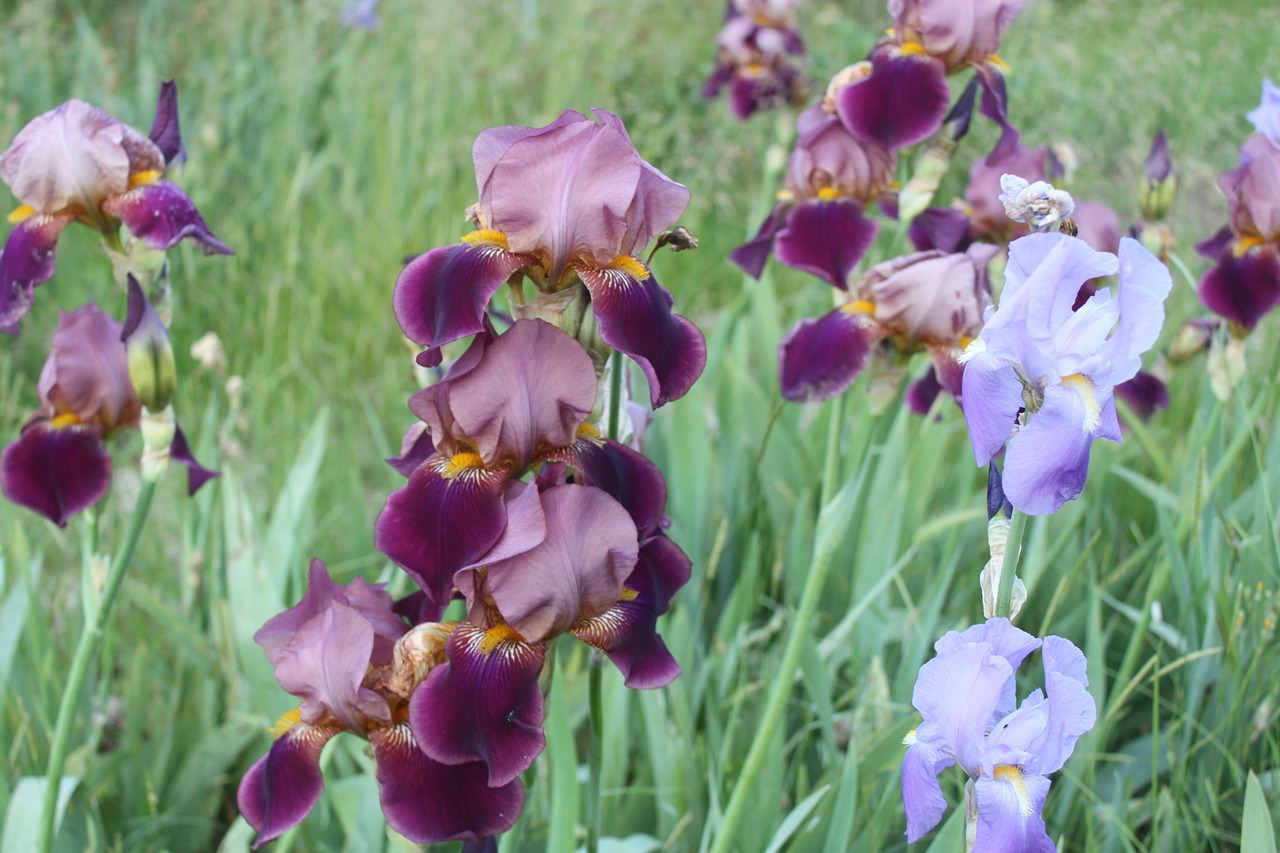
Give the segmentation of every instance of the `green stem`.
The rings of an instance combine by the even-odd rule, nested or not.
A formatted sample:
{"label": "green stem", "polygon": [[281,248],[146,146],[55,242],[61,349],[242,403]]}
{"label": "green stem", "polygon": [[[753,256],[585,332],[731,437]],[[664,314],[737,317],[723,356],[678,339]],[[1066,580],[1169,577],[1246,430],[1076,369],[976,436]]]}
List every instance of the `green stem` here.
{"label": "green stem", "polygon": [[[711,853],[728,853],[734,840],[737,828],[743,817],[752,785],[760,777],[764,762],[774,748],[774,737],[782,721],[802,655],[835,553],[827,548],[816,547],[809,568],[805,583],[780,664],[772,678],[772,685],[761,721],[753,736],[752,745],[739,773],[723,817],[718,826]],[[844,424],[843,411],[845,395],[839,395],[832,404],[821,494],[823,508],[829,505],[835,493],[839,477],[839,448]]]}
{"label": "green stem", "polygon": [[1027,520],[1026,514],[1014,508],[1011,515],[1009,534],[1007,541],[1004,561],[1001,568],[1000,583],[997,592],[995,611],[995,617],[1010,617],[1012,595],[1020,553],[1022,540]]}
{"label": "green stem", "polygon": [[75,715],[87,678],[90,663],[103,635],[105,624],[147,518],[156,486],[155,482],[144,482],[123,542],[111,565],[97,606],[88,617],[76,648],[67,680],[66,689],[59,706],[46,774],[46,786],[40,828],[39,851],[49,853],[53,845],[57,801]]}
{"label": "green stem", "polygon": [[598,853],[601,823],[603,737],[602,666],[594,659],[596,655],[591,653],[592,660],[588,668],[589,681],[590,733],[588,749],[588,764],[589,782],[586,794],[586,805],[587,853]]}

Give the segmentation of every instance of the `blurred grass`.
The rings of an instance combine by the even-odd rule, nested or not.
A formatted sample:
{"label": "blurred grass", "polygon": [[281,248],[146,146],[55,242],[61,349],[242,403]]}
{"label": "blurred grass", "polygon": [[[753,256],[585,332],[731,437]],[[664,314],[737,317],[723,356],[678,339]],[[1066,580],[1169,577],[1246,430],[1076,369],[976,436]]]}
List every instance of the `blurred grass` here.
{"label": "blurred grass", "polygon": [[[685,674],[667,690],[636,694],[605,678],[605,833],[652,836],[666,850],[695,850],[711,836],[753,735],[811,554],[829,407],[784,407],[761,450],[776,398],[775,344],[791,323],[830,304],[826,288],[788,269],[749,285],[724,258],[762,215],[762,161],[788,130],[786,119],[732,120],[724,103],[700,100],[722,6],[584,0],[383,5],[379,33],[341,30],[337,3],[6,0],[6,49],[0,53],[0,140],[68,97],[83,97],[145,130],[159,80],[177,78],[189,161],[180,181],[237,257],[206,259],[187,247],[173,254],[179,307],[173,335],[183,381],[179,412],[205,461],[220,457],[223,481],[189,503],[172,476],[102,655],[70,771],[82,781],[70,809],[94,850],[199,850],[244,847],[233,801],[237,778],[266,745],[268,723],[289,705],[249,638],[263,616],[297,599],[309,556],[325,558],[340,578],[401,579],[372,548],[372,520],[398,479],[381,461],[412,419],[403,402],[415,384],[389,301],[403,257],[457,239],[475,192],[468,151],[476,133],[490,124],[544,124],[565,108],[605,107],[622,115],[641,154],[693,191],[685,223],[702,239],[700,251],[656,259],[660,279],[707,332],[712,364],[690,396],[657,413],[650,449],[670,479],[672,534],[696,563],[663,631]],[[1275,321],[1253,335],[1246,386],[1226,405],[1211,396],[1202,363],[1173,375],[1170,407],[1119,447],[1099,443],[1084,499],[1031,527],[1023,566],[1032,593],[1022,626],[1071,638],[1087,652],[1100,721],[1052,789],[1045,820],[1072,851],[1238,850],[1247,771],[1274,805],[1280,785],[1280,659],[1274,638],[1280,567],[1280,421]],[[973,467],[962,418],[948,403],[932,418],[866,411],[864,381],[851,392],[842,473],[863,483],[777,745],[755,785],[739,849],[764,850],[786,824],[782,850],[906,850],[896,780],[914,675],[940,634],[980,618],[975,576],[984,561],[983,474]],[[1272,2],[1220,4],[1031,0],[1005,41],[1012,117],[1029,145],[1069,142],[1080,160],[1071,189],[1136,217],[1135,187],[1152,132],[1165,128],[1181,178],[1173,224],[1184,255],[1226,219],[1215,177],[1235,163],[1264,74],[1280,80],[1273,47],[1280,11]],[[21,776],[41,774],[66,662],[78,628],[78,537],[7,504],[0,506],[0,744],[6,745],[0,805],[9,803]],[[124,306],[85,228],[63,236],[56,279],[43,286],[23,335],[0,350],[0,422],[14,433],[35,401],[34,384],[57,313],[92,297],[118,313]],[[531,771],[527,815],[501,849],[561,851],[582,840],[568,732],[583,737],[586,703],[585,654],[561,648],[551,703],[572,710],[551,729],[557,743]],[[327,752],[329,791],[314,815],[277,850],[395,850],[381,831],[367,755],[349,738]],[[809,3],[801,19],[818,79],[860,57],[889,20],[877,3]],[[223,336],[239,395],[185,354],[207,329]],[[123,526],[138,480],[122,463],[103,520],[106,543]],[[994,138],[978,121],[941,196],[962,191],[965,164]],[[1177,278],[1168,327],[1199,311],[1192,289]]]}

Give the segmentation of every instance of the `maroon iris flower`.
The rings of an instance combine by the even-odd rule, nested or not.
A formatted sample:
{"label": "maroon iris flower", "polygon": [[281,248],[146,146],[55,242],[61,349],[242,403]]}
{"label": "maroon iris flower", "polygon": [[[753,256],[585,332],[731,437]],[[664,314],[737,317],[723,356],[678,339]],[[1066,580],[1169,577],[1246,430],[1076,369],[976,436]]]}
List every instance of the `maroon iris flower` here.
{"label": "maroon iris flower", "polygon": [[966,68],[974,68],[982,88],[981,111],[1004,129],[995,151],[1002,152],[1017,142],[1018,133],[1008,124],[1005,86],[1002,74],[1003,64],[996,53],[1004,32],[1021,10],[1023,0],[889,0],[889,11],[894,17],[894,29],[876,46],[852,83],[839,91],[837,101],[838,114],[855,137],[896,149],[922,141],[937,132],[943,122],[951,95],[945,78]]}
{"label": "maroon iris flower", "polygon": [[[139,428],[142,406],[130,380],[122,325],[90,303],[72,312],[62,312],[37,388],[42,405],[23,428],[20,439],[6,447],[0,460],[0,484],[7,499],[29,508],[63,527],[71,516],[98,502],[109,488],[111,460],[104,441],[123,428]],[[170,458],[189,468],[189,490],[191,494],[216,473],[202,468],[193,458],[179,429],[170,448]]]}
{"label": "maroon iris flower", "polygon": [[[558,301],[586,289],[603,342],[636,360],[649,380],[651,404],[656,407],[685,394],[706,365],[705,340],[694,324],[672,312],[673,298],[636,253],[676,220],[687,205],[689,192],[640,158],[618,117],[603,110],[594,110],[595,121],[569,110],[545,128],[495,127],[483,131],[474,143],[473,156],[480,199],[472,211],[478,229],[456,245],[436,248],[412,260],[395,284],[394,309],[402,329],[415,342],[433,349],[483,330],[486,306],[505,282],[527,276],[544,296]],[[434,351],[426,360],[440,361]]]}
{"label": "maroon iris flower", "polygon": [[819,104],[804,111],[798,122],[799,137],[792,153],[781,198],[752,240],[734,250],[729,257],[753,277],[759,276],[771,251],[780,262],[814,275],[842,290],[847,289],[847,277],[873,241],[878,229],[875,222],[863,216],[864,205],[885,195],[893,180],[895,158],[885,146],[857,141],[835,115],[831,115]]}
{"label": "maroon iris flower", "polygon": [[807,88],[805,78],[793,62],[804,55],[804,45],[795,24],[795,0],[730,0],[724,25],[717,37],[716,67],[702,89],[704,97],[715,99],[726,85],[730,88],[732,110],[739,119],[747,119],[758,110],[803,103]]}
{"label": "maroon iris flower", "polygon": [[538,684],[548,640],[569,632],[607,653],[633,688],[668,684],[680,671],[656,631],[656,621],[689,574],[689,560],[660,530],[666,498],[666,485],[656,466],[628,447],[600,437],[586,421],[596,397],[596,380],[591,358],[567,335],[541,320],[519,320],[502,336],[480,335],[440,382],[414,396],[410,406],[426,424],[432,452],[425,454],[424,436],[412,437],[398,463],[402,468],[421,457],[406,486],[390,496],[376,524],[376,545],[414,578],[432,604],[442,608],[457,591],[468,601],[468,618],[451,634],[446,648],[448,663],[434,671],[412,700],[409,718],[420,746],[433,759],[450,765],[484,760],[490,785],[505,785],[530,765],[544,745],[542,696]]}
{"label": "maroon iris flower", "polygon": [[122,223],[137,240],[164,252],[189,236],[207,253],[232,254],[230,250],[211,233],[186,193],[165,177],[167,167],[182,156],[174,85],[167,82],[162,88],[155,121],[149,138],[84,101],[72,100],[30,121],[0,157],[0,178],[9,186],[22,205],[8,217],[16,225],[0,254],[0,328],[14,327],[32,305],[34,288],[53,276],[57,240],[63,228],[77,220],[103,233],[116,234]]}
{"label": "maroon iris flower", "polygon": [[269,621],[253,637],[271,659],[279,685],[302,701],[300,707],[282,717],[275,729],[276,738],[269,752],[252,766],[239,785],[238,805],[246,820],[259,831],[256,848],[301,822],[318,801],[324,787],[318,760],[325,743],[344,730],[371,741],[384,814],[393,829],[416,843],[450,840],[476,840],[510,829],[522,810],[525,790],[518,779],[490,787],[486,766],[479,762],[442,764],[421,751],[407,722],[409,699],[430,671],[444,662],[444,645],[453,625],[426,623],[411,629],[394,611],[390,595],[358,578],[344,588],[333,583],[322,561],[312,560],[307,593],[300,603]]}

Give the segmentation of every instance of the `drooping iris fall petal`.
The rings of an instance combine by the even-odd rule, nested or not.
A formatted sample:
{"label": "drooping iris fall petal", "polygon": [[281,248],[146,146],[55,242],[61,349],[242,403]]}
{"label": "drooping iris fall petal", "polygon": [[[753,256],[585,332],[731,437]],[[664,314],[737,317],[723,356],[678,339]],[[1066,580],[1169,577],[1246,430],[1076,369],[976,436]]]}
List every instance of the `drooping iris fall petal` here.
{"label": "drooping iris fall petal", "polygon": [[324,746],[342,728],[331,725],[315,726],[299,723],[289,729],[274,742],[269,752],[255,763],[241,781],[237,796],[237,802],[241,815],[259,832],[254,848],[274,839],[302,821],[316,804],[323,790],[323,780],[319,765],[319,758]]}
{"label": "drooping iris fall petal", "polygon": [[6,499],[32,510],[64,528],[69,518],[96,503],[106,492],[110,484],[111,457],[104,447],[100,427],[79,425],[57,426],[45,420],[28,426],[17,441],[7,446],[0,457],[0,482]]}
{"label": "drooping iris fall petal", "polygon": [[780,262],[816,276],[842,290],[847,289],[848,276],[874,240],[878,227],[874,221],[863,217],[860,204],[847,200],[825,201],[815,200],[797,205],[789,212],[784,226],[775,236],[774,251]]}
{"label": "drooping iris fall petal", "polygon": [[13,326],[29,311],[34,299],[32,290],[53,276],[54,272],[57,240],[61,232],[75,217],[73,212],[49,215],[35,214],[21,221],[10,234],[0,254],[0,327]]}
{"label": "drooping iris fall petal", "polygon": [[783,396],[792,402],[809,402],[829,399],[848,389],[864,367],[871,348],[884,333],[870,323],[867,315],[845,306],[834,310],[820,318],[800,320],[785,336],[779,347],[778,362],[779,378]]}
{"label": "drooping iris fall petal", "polygon": [[235,254],[232,250],[214,236],[187,194],[175,184],[165,179],[145,183],[104,201],[101,207],[105,212],[121,220],[132,234],[153,248],[163,251],[169,250],[183,239],[190,238],[200,245],[205,254]]}
{"label": "drooping iris fall petal", "polygon": [[925,140],[939,129],[947,112],[950,95],[942,62],[926,55],[900,52],[895,48],[880,48],[871,56],[872,70],[870,74],[842,88],[837,95],[836,103],[838,116],[854,137],[895,150]]}

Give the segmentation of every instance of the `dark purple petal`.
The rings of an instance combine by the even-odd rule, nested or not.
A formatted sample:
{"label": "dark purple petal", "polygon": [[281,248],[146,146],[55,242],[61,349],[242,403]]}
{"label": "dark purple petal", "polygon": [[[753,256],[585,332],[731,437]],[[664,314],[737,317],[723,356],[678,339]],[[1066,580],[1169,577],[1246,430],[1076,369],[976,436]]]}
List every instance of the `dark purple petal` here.
{"label": "dark purple petal", "polygon": [[506,471],[491,471],[482,467],[465,467],[465,458],[457,462],[438,456],[416,468],[405,486],[390,495],[375,524],[375,546],[405,570],[436,604],[443,605],[450,599],[454,573],[478,559],[496,542],[506,526],[506,511],[503,498]]}
{"label": "dark purple petal", "polygon": [[166,166],[171,166],[176,160],[180,164],[186,160],[186,153],[182,142],[179,121],[176,84],[172,80],[161,83],[155,117],[148,136],[160,150],[164,158]]}
{"label": "dark purple petal", "polygon": [[779,346],[778,363],[779,379],[783,396],[792,402],[808,402],[828,399],[846,391],[864,368],[871,346],[882,336],[868,316],[838,308],[820,318],[802,320],[788,332]]}
{"label": "dark purple petal", "polygon": [[324,746],[342,728],[335,726],[314,726],[298,723],[281,735],[273,744],[268,754],[253,765],[243,778],[238,789],[237,801],[242,817],[259,832],[254,848],[274,839],[302,821],[318,801],[323,789],[323,780],[318,759]]}
{"label": "dark purple petal", "polygon": [[44,215],[36,214],[19,223],[10,234],[0,254],[0,327],[14,327],[30,308],[33,302],[33,291],[36,286],[46,281],[53,275],[57,240],[61,232],[74,218],[73,214]]}
{"label": "dark purple petal", "polygon": [[1172,172],[1172,163],[1166,136],[1162,128],[1154,135],[1151,149],[1143,165],[1143,173],[1146,180],[1153,183],[1164,181]]}
{"label": "dark purple petal", "polygon": [[65,526],[69,517],[96,503],[106,492],[110,483],[111,458],[104,447],[100,427],[83,425],[53,426],[51,422],[40,421],[27,426],[18,441],[6,447],[0,460],[0,480],[5,498],[39,513],[60,526]]}
{"label": "dark purple petal", "polygon": [[410,477],[415,469],[429,458],[435,454],[435,448],[426,424],[419,422],[411,426],[402,439],[400,455],[386,459],[389,465],[399,473],[406,477]]}
{"label": "dark purple petal", "polygon": [[1237,256],[1228,249],[1221,255],[1217,264],[1205,272],[1199,281],[1198,294],[1208,308],[1218,314],[1251,330],[1264,315],[1280,304],[1280,261],[1275,250],[1267,245]]}
{"label": "dark purple petal", "polygon": [[1153,375],[1144,371],[1139,371],[1133,378],[1115,387],[1114,393],[1125,401],[1143,421],[1149,420],[1158,408],[1167,408],[1170,400],[1168,390],[1164,382]]}
{"label": "dark purple petal", "polygon": [[970,242],[968,236],[969,220],[963,210],[953,207],[935,207],[926,210],[913,219],[907,234],[917,251],[939,250],[950,253],[964,251]]}
{"label": "dark purple petal", "polygon": [[493,238],[496,242],[463,243],[436,248],[412,260],[400,273],[394,289],[393,306],[397,320],[407,336],[420,345],[436,347],[481,331],[486,309],[491,298],[515,271],[533,262],[533,257],[509,253],[499,235]]}
{"label": "dark purple petal", "polygon": [[1234,240],[1234,236],[1229,227],[1225,226],[1211,237],[1196,244],[1195,248],[1198,254],[1212,261],[1217,261],[1228,249]]}
{"label": "dark purple petal", "polygon": [[836,97],[837,113],[852,135],[860,140],[882,144],[893,150],[925,140],[939,129],[948,110],[950,94],[942,61],[925,56],[901,54],[889,49],[876,51],[872,57],[873,70],[870,75],[841,89]]}
{"label": "dark purple petal", "polygon": [[509,626],[501,625],[488,629],[465,621],[454,629],[445,648],[450,662],[433,670],[412,696],[409,714],[413,733],[421,749],[434,760],[453,766],[479,760],[488,763],[488,785],[502,787],[518,777],[545,747],[543,696],[538,683],[545,657],[544,644],[526,644]]}
{"label": "dark purple petal", "polygon": [[637,689],[652,689],[665,686],[682,672],[656,630],[656,619],[667,610],[672,595],[689,580],[692,563],[681,549],[663,534],[646,541],[641,548],[636,568],[626,580],[619,600],[602,615],[578,622],[570,632],[591,645],[604,651],[624,676],[626,686]]}
{"label": "dark purple petal", "polygon": [[909,409],[916,414],[925,415],[930,411],[937,397],[943,389],[938,380],[935,369],[931,364],[922,376],[910,384],[904,396],[905,401]]}
{"label": "dark purple petal", "polygon": [[983,92],[979,111],[1002,128],[1001,136],[988,156],[988,160],[999,160],[1014,153],[1019,145],[1020,134],[1007,120],[1007,93],[1003,76],[995,66],[985,63],[974,67]]}
{"label": "dark purple petal", "polygon": [[759,278],[773,248],[776,235],[785,225],[787,208],[777,204],[771,211],[753,238],[733,250],[728,258],[753,278]]}
{"label": "dark purple petal", "polygon": [[174,461],[188,469],[188,495],[194,495],[207,481],[220,476],[220,472],[205,468],[194,458],[184,434],[179,426],[175,431],[175,435],[170,447],[170,458]]}
{"label": "dark purple petal", "polygon": [[611,346],[636,361],[649,382],[651,405],[655,408],[683,396],[702,373],[707,357],[705,340],[700,330],[689,320],[672,312],[673,297],[657,280],[653,273],[638,261],[631,259],[627,267],[578,268],[578,273],[589,291],[602,338]]}
{"label": "dark purple petal", "polygon": [[623,505],[631,516],[642,539],[656,529],[662,518],[667,498],[665,479],[657,466],[637,451],[610,439],[582,437],[563,453],[553,458],[565,460],[579,471],[575,481],[601,489]]}
{"label": "dark purple petal", "polygon": [[776,234],[774,252],[779,262],[816,276],[842,290],[847,290],[847,277],[874,240],[878,227],[874,221],[863,217],[860,204],[848,200],[802,202],[788,213],[784,227]]}
{"label": "dark purple petal", "polygon": [[146,183],[103,202],[101,209],[122,221],[133,235],[155,249],[167,251],[185,238],[191,238],[200,245],[205,254],[235,254],[232,250],[214,236],[185,192],[169,180],[158,180],[152,183]]}
{"label": "dark purple petal", "polygon": [[509,830],[521,813],[524,801],[524,786],[518,778],[500,787],[488,787],[488,766],[479,761],[448,765],[435,761],[420,750],[407,723],[388,728],[372,730],[369,735],[373,748],[383,811],[391,828],[417,844],[453,840],[474,841]]}
{"label": "dark purple petal", "polygon": [[392,607],[393,612],[406,620],[412,625],[416,626],[428,622],[440,622],[448,602],[439,605],[432,601],[423,590],[418,590],[395,601]]}

